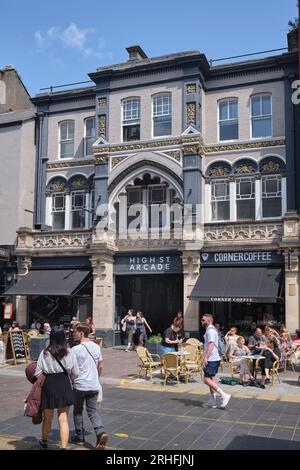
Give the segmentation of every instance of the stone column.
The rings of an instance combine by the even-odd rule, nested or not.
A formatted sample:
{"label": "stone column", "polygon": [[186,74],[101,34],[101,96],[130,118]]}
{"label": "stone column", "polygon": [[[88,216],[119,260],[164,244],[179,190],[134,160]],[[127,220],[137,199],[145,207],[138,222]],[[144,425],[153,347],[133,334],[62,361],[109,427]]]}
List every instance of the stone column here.
{"label": "stone column", "polygon": [[184,327],[185,331],[190,332],[197,333],[198,335],[199,329],[199,302],[189,300],[188,296],[189,296],[196,283],[199,274],[200,264],[200,255],[199,251],[183,251],[182,256],[184,283]]}
{"label": "stone column", "polygon": [[256,220],[260,220],[262,217],[262,183],[260,175],[258,175],[255,180],[255,218]]}
{"label": "stone column", "polygon": [[237,220],[237,216],[236,197],[236,184],[235,179],[232,175],[232,177],[229,177],[229,187],[230,211],[230,221],[235,221]]}
{"label": "stone column", "polygon": [[282,247],[284,248],[285,264],[285,310],[286,326],[289,332],[293,332],[300,327],[299,300],[300,300],[299,289],[299,217],[296,212],[287,212],[284,218],[284,231],[282,239]]}
{"label": "stone column", "polygon": [[97,336],[101,336],[104,338],[105,346],[112,346],[114,342],[115,314],[114,284],[113,267],[113,253],[105,252],[104,254],[100,248],[100,254],[92,254],[91,263],[93,270],[93,320],[95,324],[97,332]]}
{"label": "stone column", "polygon": [[[27,320],[28,320],[27,316],[28,310],[27,300],[27,296],[22,296],[18,295],[20,296],[16,296],[16,321],[18,321],[20,325],[27,324]],[[31,258],[29,257],[25,257],[23,258],[22,258],[19,264],[18,275],[17,277],[18,281],[28,274],[29,269],[31,265]]]}

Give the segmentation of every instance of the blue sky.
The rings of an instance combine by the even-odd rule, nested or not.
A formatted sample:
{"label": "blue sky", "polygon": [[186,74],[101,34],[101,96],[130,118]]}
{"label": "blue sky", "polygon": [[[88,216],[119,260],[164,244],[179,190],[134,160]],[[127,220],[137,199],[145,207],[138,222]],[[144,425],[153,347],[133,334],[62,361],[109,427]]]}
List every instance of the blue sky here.
{"label": "blue sky", "polygon": [[38,93],[40,88],[80,81],[88,80],[87,73],[94,71],[98,67],[128,60],[125,47],[138,43],[150,57],[187,50],[198,50],[206,54],[208,59],[213,59],[270,49],[286,47],[286,35],[288,31],[288,21],[297,16],[297,0],[191,0],[187,1],[171,0],[109,0],[90,0],[86,2],[75,0],[53,0],[46,2],[39,0],[11,0],[1,4],[0,53],[0,68],[11,63],[18,71],[31,95]]}

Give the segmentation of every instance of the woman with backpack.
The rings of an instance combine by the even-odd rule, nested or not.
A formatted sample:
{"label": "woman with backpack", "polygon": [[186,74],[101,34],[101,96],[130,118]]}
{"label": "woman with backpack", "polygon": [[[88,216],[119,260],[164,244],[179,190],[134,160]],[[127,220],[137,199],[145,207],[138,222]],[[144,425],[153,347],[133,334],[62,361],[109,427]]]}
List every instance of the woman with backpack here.
{"label": "woman with backpack", "polygon": [[64,330],[56,327],[51,330],[50,335],[50,345],[42,351],[38,359],[35,375],[37,377],[43,373],[46,377],[42,389],[41,404],[41,408],[43,412],[42,433],[42,438],[39,440],[39,444],[42,449],[48,449],[48,436],[50,432],[54,411],[56,408],[58,411],[58,422],[60,434],[60,443],[61,449],[67,449],[69,437],[69,431],[68,418],[69,408],[73,403],[73,392],[70,379],[75,379],[79,374],[79,370],[77,360],[73,351],[68,348]]}

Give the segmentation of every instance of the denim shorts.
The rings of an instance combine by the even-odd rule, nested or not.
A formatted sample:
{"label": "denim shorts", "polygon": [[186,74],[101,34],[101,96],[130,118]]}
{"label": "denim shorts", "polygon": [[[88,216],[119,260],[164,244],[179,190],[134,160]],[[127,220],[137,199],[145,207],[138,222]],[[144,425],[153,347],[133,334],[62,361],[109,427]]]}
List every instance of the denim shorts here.
{"label": "denim shorts", "polygon": [[220,361],[211,361],[207,363],[203,370],[204,372],[204,376],[209,378],[213,377],[217,374],[219,366],[220,366]]}

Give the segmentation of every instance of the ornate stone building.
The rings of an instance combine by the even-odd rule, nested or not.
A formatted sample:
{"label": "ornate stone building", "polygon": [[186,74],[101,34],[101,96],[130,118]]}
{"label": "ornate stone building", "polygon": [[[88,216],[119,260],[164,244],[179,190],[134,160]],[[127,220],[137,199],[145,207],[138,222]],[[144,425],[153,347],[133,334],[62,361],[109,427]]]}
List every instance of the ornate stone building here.
{"label": "ornate stone building", "polygon": [[[23,321],[35,311],[63,321],[73,312],[82,317],[91,313],[99,333],[105,336],[107,344],[111,344],[118,333],[119,319],[131,307],[142,311],[155,332],[165,329],[177,311],[183,310],[186,332],[199,332],[199,312],[210,311],[226,326],[235,323],[242,328],[252,321],[286,323],[291,332],[299,327],[299,269],[298,265],[299,219],[295,211],[294,144],[290,79],[297,68],[297,54],[293,52],[257,60],[210,66],[204,54],[194,51],[149,58],[139,46],[128,47],[129,59],[124,63],[100,68],[89,75],[94,85],[87,88],[38,95],[32,99],[37,108],[38,124],[38,174],[34,229],[20,228],[17,251],[21,263],[20,280],[11,293],[17,295],[20,303],[17,317]],[[158,218],[154,218],[151,207],[179,207],[179,213],[191,214],[194,232],[186,234],[179,224],[180,236],[175,236],[176,215],[159,210]],[[199,213],[200,224],[195,225]]]}

